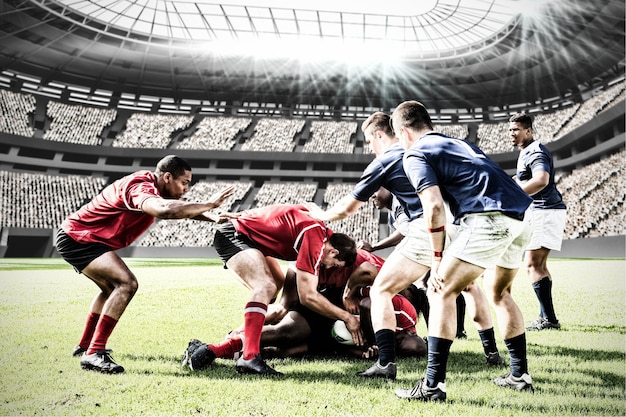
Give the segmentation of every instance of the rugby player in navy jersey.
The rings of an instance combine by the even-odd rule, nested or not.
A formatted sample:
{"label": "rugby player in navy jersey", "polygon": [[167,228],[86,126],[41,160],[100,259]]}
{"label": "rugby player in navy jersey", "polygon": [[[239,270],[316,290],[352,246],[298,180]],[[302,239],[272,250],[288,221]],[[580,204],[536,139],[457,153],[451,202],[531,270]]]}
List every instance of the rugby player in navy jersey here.
{"label": "rugby player in navy jersey", "polygon": [[[422,205],[419,198],[404,172],[403,165],[404,150],[395,135],[391,132],[389,115],[382,112],[376,112],[368,117],[361,126],[366,141],[372,148],[376,157],[365,169],[360,179],[351,192],[325,211],[313,204],[308,204],[310,216],[321,221],[340,220],[353,214],[382,186],[391,192],[398,200],[409,219],[405,237],[388,257],[371,289],[371,318],[379,353],[378,360],[369,368],[357,374],[361,377],[395,379],[397,374],[395,346],[395,318],[392,301],[393,296],[400,292],[425,275],[429,271],[432,259],[429,237],[424,224]],[[486,297],[478,285],[467,284],[465,294],[468,304],[472,306],[473,316],[486,351],[493,352],[491,357],[487,356],[488,363],[501,364],[502,359],[497,351],[490,310]]]}
{"label": "rugby player in navy jersey", "polygon": [[[428,363],[425,376],[412,388],[395,390],[397,397],[427,401],[445,401],[447,396],[445,383],[448,358],[456,329],[456,298],[463,289],[484,274],[484,288],[493,303],[501,332],[510,355],[510,373],[493,381],[497,386],[532,391],[532,379],[528,371],[523,315],[511,295],[511,286],[521,263],[522,256],[531,234],[530,224],[524,218],[532,200],[505,172],[479,149],[463,140],[448,137],[434,131],[430,117],[425,107],[417,101],[408,101],[400,104],[392,114],[392,127],[406,151],[404,155],[404,169],[423,205],[424,217],[430,236],[432,262],[428,293],[430,305],[428,348]],[[457,233],[448,246],[444,247],[446,227],[445,202],[449,205],[450,210],[459,226]]]}
{"label": "rugby player in navy jersey", "polygon": [[519,113],[510,117],[509,122],[510,141],[521,150],[518,159],[515,179],[525,192],[531,196],[533,200],[531,213],[533,230],[531,240],[526,249],[525,260],[528,275],[540,306],[539,317],[531,322],[527,330],[561,329],[555,311],[552,298],[552,277],[547,266],[547,261],[551,250],[560,250],[562,242],[566,220],[566,206],[555,184],[553,160],[550,152],[544,145],[534,139],[533,132],[532,117],[524,113]]}

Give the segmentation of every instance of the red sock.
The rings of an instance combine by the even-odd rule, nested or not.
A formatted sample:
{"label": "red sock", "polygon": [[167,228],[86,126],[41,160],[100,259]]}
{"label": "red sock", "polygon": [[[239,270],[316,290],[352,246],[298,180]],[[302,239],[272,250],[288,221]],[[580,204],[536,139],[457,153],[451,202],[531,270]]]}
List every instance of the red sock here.
{"label": "red sock", "polygon": [[244,310],[244,329],[245,339],[243,345],[243,358],[249,360],[260,353],[260,344],[261,334],[267,312],[267,305],[259,302],[248,302]]}
{"label": "red sock", "polygon": [[235,353],[240,351],[243,346],[243,342],[240,336],[236,336],[232,338],[229,338],[220,343],[216,345],[210,343],[208,346],[215,354],[217,358],[230,359],[234,359]]}
{"label": "red sock", "polygon": [[95,332],[88,350],[86,353],[88,355],[96,353],[96,351],[101,350],[105,350],[108,339],[116,325],[119,321],[107,315],[101,315],[101,316],[96,327]]}
{"label": "red sock", "polygon": [[84,349],[88,348],[92,339],[95,329],[100,317],[100,314],[92,312],[91,311],[88,315],[81,339],[80,338],[79,346]]}

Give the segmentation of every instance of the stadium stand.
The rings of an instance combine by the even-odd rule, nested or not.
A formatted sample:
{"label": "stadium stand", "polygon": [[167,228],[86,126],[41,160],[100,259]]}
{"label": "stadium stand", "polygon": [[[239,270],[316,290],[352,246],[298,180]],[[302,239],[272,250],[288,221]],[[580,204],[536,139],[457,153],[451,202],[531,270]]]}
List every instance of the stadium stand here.
{"label": "stadium stand", "polygon": [[132,148],[152,148],[163,149],[167,148],[172,140],[172,135],[179,131],[188,128],[193,120],[193,116],[169,115],[134,113],[127,121],[125,130],[116,136],[111,146],[115,147]]}
{"label": "stadium stand", "polygon": [[318,183],[290,182],[265,182],[257,192],[254,199],[255,203],[254,207],[262,207],[274,204],[296,204],[304,202],[312,202],[318,187]]}
{"label": "stadium stand", "polygon": [[32,137],[34,133],[34,129],[31,125],[30,119],[31,115],[36,110],[36,100],[34,96],[30,94],[20,93],[15,93],[8,90],[0,89],[0,131],[16,135],[27,137]]}
{"label": "stadium stand", "polygon": [[[619,221],[623,216],[626,188],[624,188],[624,180],[626,173],[624,163],[626,152],[622,151],[598,162],[573,170],[571,174],[559,179],[557,186],[560,190],[567,206],[568,220],[566,224],[565,239],[573,239],[590,236],[625,235],[624,223]],[[599,223],[603,226],[598,228]]]}
{"label": "stadium stand", "polygon": [[[347,218],[337,221],[329,222],[328,225],[333,231],[347,234],[352,237],[357,241],[375,242],[379,240],[379,220],[378,211],[371,200],[367,200],[358,210],[355,214]],[[330,183],[327,187],[324,196],[324,203],[331,206],[343,197],[351,192],[353,188],[353,184],[343,183]]]}
{"label": "stadium stand", "polygon": [[254,133],[242,146],[243,151],[283,152],[292,152],[295,147],[295,138],[297,133],[302,131],[305,123],[305,119],[286,119],[282,118],[278,119],[262,118],[257,123],[254,129]]}
{"label": "stadium stand", "polygon": [[116,109],[104,109],[91,107],[80,105],[70,105],[53,101],[49,101],[47,107],[47,115],[50,120],[50,126],[44,133],[43,138],[49,140],[95,146],[102,144],[101,134],[104,128],[113,122],[117,114]]}
{"label": "stadium stand", "polygon": [[469,135],[469,130],[467,124],[433,124],[433,129],[446,135],[454,138],[467,139]]}
{"label": "stadium stand", "polygon": [[310,130],[311,134],[310,140],[306,142],[303,152],[334,153],[340,153],[349,154],[354,152],[354,144],[350,142],[352,135],[356,133],[357,123],[353,122],[338,121],[312,121]]}
{"label": "stadium stand", "polygon": [[106,185],[107,179],[100,177],[73,175],[52,175],[35,173],[0,171],[0,214],[0,227],[45,228],[56,229],[68,215],[87,202]]}
{"label": "stadium stand", "polygon": [[252,118],[243,118],[219,116],[217,117],[205,117],[200,121],[191,135],[183,139],[177,146],[178,149],[217,150],[231,150],[236,144],[237,135],[248,128],[252,122]]}

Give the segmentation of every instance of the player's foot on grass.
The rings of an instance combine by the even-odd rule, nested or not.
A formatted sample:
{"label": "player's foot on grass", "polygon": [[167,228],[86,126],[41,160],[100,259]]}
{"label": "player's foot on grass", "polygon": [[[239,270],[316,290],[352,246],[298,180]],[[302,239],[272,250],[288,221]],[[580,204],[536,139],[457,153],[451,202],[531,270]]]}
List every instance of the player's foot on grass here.
{"label": "player's foot on grass", "polygon": [[357,376],[368,378],[382,378],[394,380],[396,379],[397,369],[395,362],[389,362],[386,366],[381,366],[379,361],[375,361],[377,362],[369,368],[364,371],[357,373]]}
{"label": "player's foot on grass", "polygon": [[100,371],[99,372],[112,374],[124,372],[124,368],[113,361],[112,357],[110,355],[111,349],[99,350],[95,353],[90,355],[83,354],[81,359],[80,364],[83,369]]}
{"label": "player's foot on grass", "polygon": [[189,361],[191,357],[204,343],[201,341],[197,339],[191,339],[188,344],[188,346],[185,351],[182,358],[181,363],[182,366],[189,366]]}
{"label": "player's foot on grass", "polygon": [[446,401],[446,387],[444,382],[437,383],[437,387],[433,388],[428,387],[425,379],[421,379],[414,388],[407,389],[405,388],[400,388],[395,390],[396,397],[409,400],[432,401]]}
{"label": "player's foot on grass", "polygon": [[87,349],[86,348],[82,348],[80,345],[76,345],[73,349],[72,352],[72,356],[82,356],[83,353],[87,351]]}
{"label": "player's foot on grass", "polygon": [[195,371],[199,370],[204,369],[213,363],[216,357],[215,353],[205,344],[203,344],[196,349],[190,357],[188,361],[188,365],[190,369]]}
{"label": "player's foot on grass", "polygon": [[515,377],[510,373],[501,377],[495,378],[493,382],[497,385],[501,387],[507,387],[513,389],[517,391],[529,391],[534,394],[534,390],[532,384],[532,379],[530,375],[526,373],[519,377]]}
{"label": "player's foot on grass", "polygon": [[542,317],[539,317],[528,324],[530,325],[525,329],[528,331],[538,331],[550,329],[556,330],[560,330],[561,326],[559,322],[551,322],[547,319]]}
{"label": "player's foot on grass", "polygon": [[500,366],[504,364],[504,360],[499,353],[499,352],[495,351],[497,352],[491,352],[485,355],[486,357],[486,363],[490,366]]}
{"label": "player's foot on grass", "polygon": [[283,376],[282,373],[275,370],[268,365],[262,358],[260,353],[253,358],[247,361],[242,355],[236,362],[236,369],[238,373],[243,374],[253,374],[267,376]]}

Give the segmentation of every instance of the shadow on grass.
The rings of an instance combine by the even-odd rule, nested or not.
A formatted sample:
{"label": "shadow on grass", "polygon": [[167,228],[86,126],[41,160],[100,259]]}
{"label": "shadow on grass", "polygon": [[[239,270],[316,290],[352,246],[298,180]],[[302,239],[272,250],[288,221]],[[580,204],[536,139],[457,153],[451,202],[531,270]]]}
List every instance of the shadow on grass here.
{"label": "shadow on grass", "polygon": [[573,331],[587,333],[617,333],[622,335],[626,334],[626,326],[614,325],[609,325],[607,326],[603,325],[571,324],[567,324],[567,328],[565,330],[569,331]]}
{"label": "shadow on grass", "polygon": [[[567,383],[567,379],[573,374],[582,374],[599,379],[606,388],[621,392],[624,383],[623,366],[616,368],[614,373],[597,370],[576,369],[576,363],[595,361],[624,363],[624,352],[588,349],[577,349],[560,346],[548,346],[528,344],[529,358],[554,358],[555,367],[553,371],[543,367],[541,373],[549,375],[541,378],[535,376],[537,393],[541,393],[542,389],[552,389],[540,387],[542,378],[551,385],[556,384],[561,385]],[[329,381],[352,386],[388,387],[393,381],[358,377],[355,373],[367,369],[375,361],[353,358],[326,356],[308,356],[301,358],[269,359],[268,363],[278,371],[283,372],[284,376],[276,379],[304,382]],[[119,355],[125,362],[138,361],[132,373],[145,375],[166,374],[177,377],[222,380],[242,379],[240,380],[269,379],[253,375],[241,375],[236,372],[234,360],[218,359],[205,370],[193,371],[181,365],[182,355],[161,355],[135,354]],[[476,382],[483,383],[508,372],[508,352],[502,352],[506,365],[497,367],[487,366],[483,352],[454,351],[453,347],[448,364],[448,374],[467,379],[477,378]],[[424,376],[427,362],[425,357],[420,358],[399,358],[398,363],[398,376],[395,382],[407,387],[411,386]],[[155,362],[168,365],[167,369],[151,366],[141,371],[141,362]],[[319,365],[319,369],[312,369],[312,364]]]}

